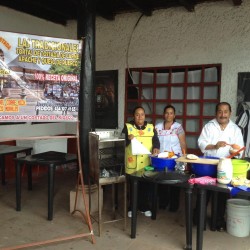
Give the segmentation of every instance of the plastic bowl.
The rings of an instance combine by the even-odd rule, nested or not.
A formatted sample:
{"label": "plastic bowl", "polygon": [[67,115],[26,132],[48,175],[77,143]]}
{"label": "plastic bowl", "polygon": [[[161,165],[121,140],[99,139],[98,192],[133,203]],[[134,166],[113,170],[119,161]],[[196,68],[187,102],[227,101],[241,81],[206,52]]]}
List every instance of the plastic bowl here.
{"label": "plastic bowl", "polygon": [[151,156],[151,164],[155,169],[156,170],[158,171],[165,170],[166,166],[168,170],[174,170],[175,168],[176,163],[175,159],[177,158],[159,158],[156,156]]}
{"label": "plastic bowl", "polygon": [[[217,165],[210,164],[192,163],[191,165],[191,169],[192,173],[196,175],[197,176],[205,176],[216,177],[217,175]],[[199,156],[199,158],[214,159],[219,159],[218,157],[206,156]]]}

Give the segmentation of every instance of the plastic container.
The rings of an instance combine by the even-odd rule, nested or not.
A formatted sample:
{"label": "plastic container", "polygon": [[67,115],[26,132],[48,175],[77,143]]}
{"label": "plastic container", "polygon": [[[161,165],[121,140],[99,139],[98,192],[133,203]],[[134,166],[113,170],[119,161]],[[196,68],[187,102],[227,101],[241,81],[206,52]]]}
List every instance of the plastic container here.
{"label": "plastic container", "polygon": [[[197,176],[201,177],[204,176],[216,177],[217,173],[217,165],[210,164],[192,163],[191,166],[191,172]],[[218,157],[206,156],[199,156],[199,158],[214,159],[219,159]]]}
{"label": "plastic container", "polygon": [[169,170],[175,170],[175,167],[176,163],[175,158],[159,158],[156,156],[151,156],[151,165],[156,169],[154,170],[161,171],[165,170],[166,167]]}
{"label": "plastic container", "polygon": [[217,182],[223,184],[229,184],[231,182],[233,175],[233,169],[232,162],[230,158],[221,158],[219,161],[217,168]]}
{"label": "plastic container", "polygon": [[226,212],[227,218],[227,232],[232,235],[238,237],[245,237],[249,236],[250,230],[250,202],[249,200],[239,199],[228,199],[227,202],[227,208]]}
{"label": "plastic container", "polygon": [[250,164],[248,161],[239,159],[232,159],[233,171],[233,177],[236,177],[247,178],[247,171],[249,170]]}

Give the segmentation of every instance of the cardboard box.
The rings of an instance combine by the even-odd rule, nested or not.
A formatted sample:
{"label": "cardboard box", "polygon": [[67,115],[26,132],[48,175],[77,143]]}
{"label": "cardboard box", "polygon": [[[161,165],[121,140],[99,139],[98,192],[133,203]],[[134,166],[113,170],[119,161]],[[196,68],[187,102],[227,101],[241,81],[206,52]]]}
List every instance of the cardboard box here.
{"label": "cardboard box", "polygon": [[[86,203],[89,209],[89,199],[91,195],[91,209],[90,214],[92,214],[98,212],[98,189],[97,185],[91,185],[90,190],[88,185],[85,185],[86,201]],[[78,189],[78,194],[77,199],[76,210],[80,210],[81,212],[85,213],[85,209],[82,195],[81,186],[79,186]],[[70,190],[70,213],[72,213],[74,209],[75,202],[76,196],[76,190],[72,190],[71,192]],[[103,208],[103,188],[101,188],[100,199],[101,204],[101,208]],[[74,214],[76,215],[80,213],[78,212]]]}

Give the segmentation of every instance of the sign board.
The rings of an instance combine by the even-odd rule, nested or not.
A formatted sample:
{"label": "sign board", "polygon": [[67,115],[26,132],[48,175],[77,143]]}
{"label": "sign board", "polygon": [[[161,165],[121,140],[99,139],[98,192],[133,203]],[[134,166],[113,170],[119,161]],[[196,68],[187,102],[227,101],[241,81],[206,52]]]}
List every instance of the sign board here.
{"label": "sign board", "polygon": [[79,75],[80,73],[80,58],[82,45],[81,41],[68,39],[56,38],[0,31],[0,122],[25,122],[29,121],[34,122],[74,122],[78,120],[79,91],[80,87]]}

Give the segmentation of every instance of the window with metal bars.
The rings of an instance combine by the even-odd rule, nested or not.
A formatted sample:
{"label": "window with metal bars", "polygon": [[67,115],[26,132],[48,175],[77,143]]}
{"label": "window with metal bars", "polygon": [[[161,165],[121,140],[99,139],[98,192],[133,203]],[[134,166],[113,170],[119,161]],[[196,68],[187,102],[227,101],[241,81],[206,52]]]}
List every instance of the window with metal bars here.
{"label": "window with metal bars", "polygon": [[137,106],[141,106],[145,109],[146,115],[146,120],[155,124],[163,120],[163,111],[165,106],[169,104],[173,105],[176,110],[176,121],[182,124],[186,134],[188,149],[189,153],[198,153],[197,140],[203,127],[207,122],[215,117],[215,105],[220,102],[221,78],[221,64],[209,64],[207,65],[170,66],[166,67],[131,68],[126,70],[125,106],[125,122],[133,119],[133,109]]}

